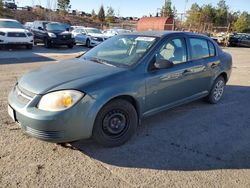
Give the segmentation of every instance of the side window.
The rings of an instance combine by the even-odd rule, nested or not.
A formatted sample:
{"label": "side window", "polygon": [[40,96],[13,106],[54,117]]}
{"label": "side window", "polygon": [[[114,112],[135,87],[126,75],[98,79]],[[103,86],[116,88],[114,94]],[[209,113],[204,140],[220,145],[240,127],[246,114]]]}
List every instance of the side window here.
{"label": "side window", "polygon": [[210,57],[214,57],[216,55],[215,52],[215,48],[214,44],[211,43],[213,42],[208,41],[208,42],[209,47]]}
{"label": "side window", "polygon": [[174,64],[178,64],[186,62],[187,60],[186,44],[184,39],[180,38],[175,38],[177,39],[173,39],[164,44],[160,49],[160,50],[157,54],[156,58],[158,59],[162,59],[170,61],[174,63]]}
{"label": "side window", "polygon": [[208,43],[207,40],[195,38],[191,38],[190,40],[191,48],[191,58],[192,60],[196,60],[208,57],[210,56],[209,53]]}

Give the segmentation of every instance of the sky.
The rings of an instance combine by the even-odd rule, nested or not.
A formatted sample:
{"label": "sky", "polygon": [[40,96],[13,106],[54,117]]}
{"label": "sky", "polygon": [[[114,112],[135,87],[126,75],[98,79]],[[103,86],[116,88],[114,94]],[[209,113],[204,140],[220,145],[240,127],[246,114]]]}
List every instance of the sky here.
{"label": "sky", "polygon": [[[83,11],[90,13],[94,9],[97,13],[102,3],[106,9],[108,6],[112,6],[116,10],[115,12],[121,16],[128,17],[126,16],[137,17],[141,17],[145,15],[150,15],[148,14],[156,15],[157,9],[162,7],[164,3],[164,0],[71,0],[72,10],[76,10]],[[226,0],[227,3],[232,11],[246,11],[250,13],[250,0]],[[45,7],[49,4],[46,2],[51,2],[52,6],[49,7],[54,7],[56,0],[16,0],[18,6],[22,6],[40,4]],[[196,2],[200,5],[209,4],[216,6],[219,0],[188,0],[186,8],[187,11],[190,8],[192,4]],[[177,8],[177,13],[183,13],[185,9],[185,0],[172,0],[172,4]]]}

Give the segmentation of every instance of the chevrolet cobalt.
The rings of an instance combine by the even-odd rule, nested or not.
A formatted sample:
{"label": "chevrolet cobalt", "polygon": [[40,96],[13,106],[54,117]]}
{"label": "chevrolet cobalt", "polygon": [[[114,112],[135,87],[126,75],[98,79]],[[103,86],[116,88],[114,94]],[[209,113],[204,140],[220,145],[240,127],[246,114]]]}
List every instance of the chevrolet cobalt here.
{"label": "chevrolet cobalt", "polygon": [[215,42],[206,36],[182,32],[144,32],[119,35],[109,39],[86,53],[80,58],[45,66],[37,70],[32,71],[22,77],[16,84],[10,93],[8,99],[8,111],[13,120],[19,124],[25,133],[39,139],[51,142],[60,143],[92,138],[100,144],[107,147],[112,147],[122,145],[135,133],[137,126],[143,118],[168,109],[202,98],[213,104],[217,103],[222,99],[225,85],[230,77],[232,66],[232,56],[221,50]]}

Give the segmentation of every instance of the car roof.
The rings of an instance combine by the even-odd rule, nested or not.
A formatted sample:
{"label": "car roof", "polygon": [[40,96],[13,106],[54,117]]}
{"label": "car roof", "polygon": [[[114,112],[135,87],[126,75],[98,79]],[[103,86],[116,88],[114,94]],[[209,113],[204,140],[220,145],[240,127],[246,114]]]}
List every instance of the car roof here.
{"label": "car roof", "polygon": [[176,31],[145,31],[143,32],[134,32],[127,34],[130,35],[146,36],[157,37],[164,37],[171,34],[184,34],[190,36],[196,36],[207,37],[204,35],[190,32]]}
{"label": "car roof", "polygon": [[10,21],[19,22],[17,20],[11,19],[0,19],[0,21]]}

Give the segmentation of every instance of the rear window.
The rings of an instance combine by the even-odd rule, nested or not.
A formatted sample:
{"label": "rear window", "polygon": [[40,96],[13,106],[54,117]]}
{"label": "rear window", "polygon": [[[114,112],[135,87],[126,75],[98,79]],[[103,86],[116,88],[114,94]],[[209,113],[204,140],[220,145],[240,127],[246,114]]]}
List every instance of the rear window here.
{"label": "rear window", "polygon": [[214,44],[211,43],[213,42],[208,41],[209,48],[210,56],[210,57],[214,57],[216,54],[215,55],[216,51],[215,53],[215,48]]}
{"label": "rear window", "polygon": [[208,57],[210,56],[208,44],[207,40],[203,39],[193,38],[190,39],[191,49],[191,60],[196,60]]}

